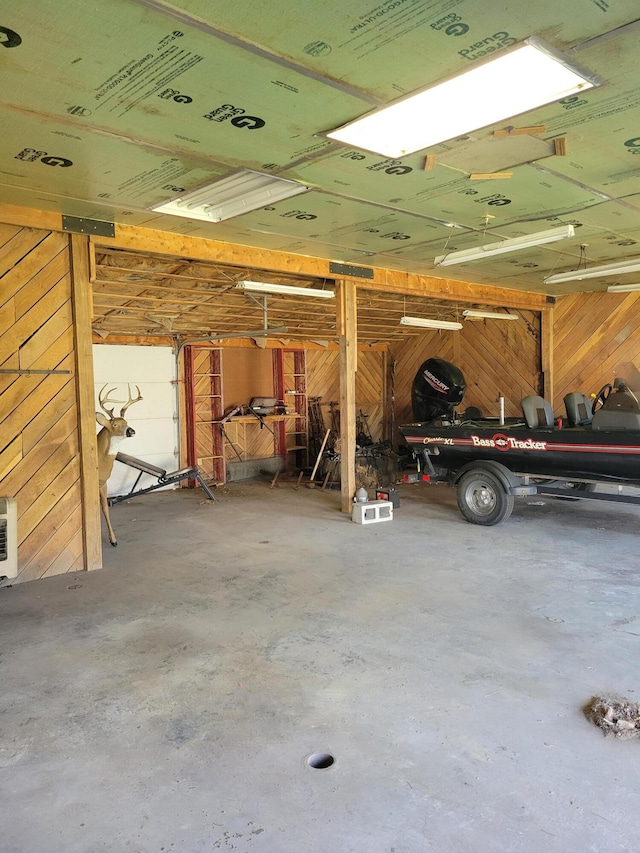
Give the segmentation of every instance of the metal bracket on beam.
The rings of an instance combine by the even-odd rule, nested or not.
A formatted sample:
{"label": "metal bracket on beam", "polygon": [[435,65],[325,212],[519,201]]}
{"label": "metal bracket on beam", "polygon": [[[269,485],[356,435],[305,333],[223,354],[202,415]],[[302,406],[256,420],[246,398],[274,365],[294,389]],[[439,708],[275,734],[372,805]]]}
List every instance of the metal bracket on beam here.
{"label": "metal bracket on beam", "polygon": [[111,222],[107,222],[85,218],[62,215],[62,225],[63,231],[101,236],[106,237],[115,237],[115,225]]}
{"label": "metal bracket on beam", "polygon": [[329,267],[329,271],[333,274],[372,280],[374,277],[374,270],[371,268],[365,268],[334,262],[330,262]]}

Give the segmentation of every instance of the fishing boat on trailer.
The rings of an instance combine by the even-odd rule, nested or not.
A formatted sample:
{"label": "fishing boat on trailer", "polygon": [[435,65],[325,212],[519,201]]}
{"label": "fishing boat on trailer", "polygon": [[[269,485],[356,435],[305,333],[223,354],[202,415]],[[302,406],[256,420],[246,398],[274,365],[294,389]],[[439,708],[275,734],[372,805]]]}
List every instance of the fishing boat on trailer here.
{"label": "fishing boat on trailer", "polygon": [[573,392],[564,398],[566,410],[562,417],[554,417],[551,405],[540,396],[528,396],[522,399],[522,418],[504,418],[503,400],[498,417],[485,417],[473,406],[458,413],[467,386],[462,373],[455,365],[440,358],[430,358],[422,364],[412,383],[412,403],[415,422],[399,427],[418,464],[420,479],[432,483],[444,482],[457,488],[458,505],[464,517],[473,523],[489,526],[505,520],[512,512],[515,497],[538,493],[640,504],[636,495],[612,494],[598,489],[598,483],[640,486],[640,385],[635,376],[625,377],[618,375],[613,382],[605,385],[592,399],[580,392]]}

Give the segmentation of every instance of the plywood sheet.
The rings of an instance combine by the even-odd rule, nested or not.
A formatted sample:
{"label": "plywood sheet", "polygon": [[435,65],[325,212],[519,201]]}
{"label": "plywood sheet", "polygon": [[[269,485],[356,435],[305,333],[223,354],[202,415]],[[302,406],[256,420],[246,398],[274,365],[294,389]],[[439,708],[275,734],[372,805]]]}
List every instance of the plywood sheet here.
{"label": "plywood sheet", "polygon": [[185,10],[213,27],[220,28],[291,58],[311,71],[354,83],[385,98],[419,88],[425,84],[425,68],[428,64],[430,77],[444,77],[463,65],[485,57],[534,33],[551,38],[560,48],[585,39],[600,30],[604,16],[609,30],[634,19],[636,10],[632,3],[611,4],[602,0],[578,4],[558,4],[552,0],[541,0],[527,5],[515,0],[489,5],[485,0],[392,0],[382,3],[359,0],[343,3],[333,2],[320,4],[307,0],[293,4],[285,0],[264,4],[254,0],[243,3],[243,15],[238,15],[233,4],[217,5],[214,10],[208,0],[174,0],[173,5]]}
{"label": "plywood sheet", "polygon": [[[70,127],[59,140],[55,156],[73,160],[74,142],[83,138],[83,126],[152,142],[168,150],[179,149],[195,153],[216,151],[215,157],[230,162],[242,160],[255,166],[271,162],[281,163],[283,146],[291,159],[305,154],[318,127],[333,127],[368,106],[359,96],[333,91],[333,98],[323,97],[324,84],[286,67],[275,69],[272,62],[254,51],[237,51],[234,45],[194,26],[177,29],[166,16],[132,3],[99,4],[87,16],[85,4],[76,0],[61,5],[53,0],[42,0],[15,10],[13,26],[28,35],[21,47],[23,62],[5,69],[6,103],[19,113],[23,105],[65,121]],[[40,82],[43,68],[65,69],[44,87]],[[52,35],[49,20],[56,18],[59,37]],[[157,174],[147,173],[146,181],[159,187]],[[257,150],[251,137],[259,133],[261,144]]]}

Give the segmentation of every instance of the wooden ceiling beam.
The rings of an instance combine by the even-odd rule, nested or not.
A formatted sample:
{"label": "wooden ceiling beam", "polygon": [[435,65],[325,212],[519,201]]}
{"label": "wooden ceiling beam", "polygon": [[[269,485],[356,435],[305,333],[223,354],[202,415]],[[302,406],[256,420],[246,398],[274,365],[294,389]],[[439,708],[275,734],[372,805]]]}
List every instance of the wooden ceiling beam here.
{"label": "wooden ceiling beam", "polygon": [[[298,255],[143,228],[138,226],[117,225],[115,238],[91,236],[92,242],[98,250],[118,248],[168,256],[180,260],[186,259],[255,268],[288,274],[334,279],[335,275],[329,270],[330,260]],[[541,293],[531,293],[507,288],[473,284],[468,282],[373,267],[374,280],[355,279],[357,287],[361,285],[367,289],[449,299],[461,302],[482,302],[489,305],[538,310],[548,307],[547,297]]]}

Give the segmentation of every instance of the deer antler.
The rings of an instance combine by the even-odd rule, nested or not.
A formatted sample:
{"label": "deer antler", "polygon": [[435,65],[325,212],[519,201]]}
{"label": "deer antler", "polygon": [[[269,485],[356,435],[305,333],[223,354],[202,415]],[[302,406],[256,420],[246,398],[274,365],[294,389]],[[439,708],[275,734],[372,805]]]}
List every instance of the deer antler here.
{"label": "deer antler", "polygon": [[[98,400],[100,406],[107,415],[112,419],[115,406],[116,403],[124,402],[122,400],[110,399],[109,395],[117,389],[115,387],[108,390],[106,395],[103,399],[103,393],[107,387],[108,383],[102,387],[99,393]],[[106,406],[107,402],[115,404],[109,410]]]}
{"label": "deer antler", "polygon": [[139,387],[137,385],[135,386],[137,391],[138,396],[133,400],[131,393],[130,386],[128,383],[128,394],[129,398],[127,402],[123,406],[120,413],[120,417],[123,418],[128,408],[134,403],[141,401],[143,398],[140,391]]}

